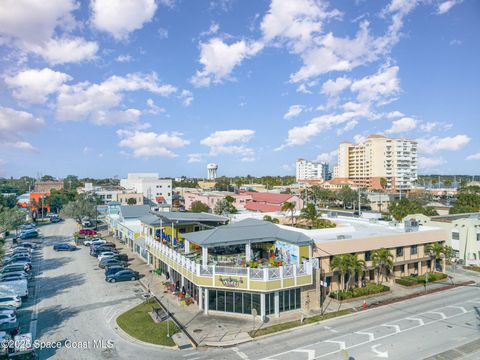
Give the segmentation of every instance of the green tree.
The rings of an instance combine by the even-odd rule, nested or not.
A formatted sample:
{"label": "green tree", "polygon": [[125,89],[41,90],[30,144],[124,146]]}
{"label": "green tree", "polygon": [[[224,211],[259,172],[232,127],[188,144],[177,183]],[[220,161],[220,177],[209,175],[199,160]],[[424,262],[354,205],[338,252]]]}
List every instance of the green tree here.
{"label": "green tree", "polygon": [[282,204],[281,211],[288,213],[286,212],[290,212],[291,214],[291,224],[293,227],[294,223],[294,217],[295,207],[295,203],[291,202],[285,202]]}
{"label": "green tree", "polygon": [[330,269],[331,271],[339,273],[340,284],[342,290],[345,290],[345,277],[347,273],[349,270],[349,260],[348,255],[338,255],[334,256],[330,264]]}
{"label": "green tree", "polygon": [[235,200],[232,196],[228,195],[224,198],[229,204],[232,204],[236,201]]}
{"label": "green tree", "polygon": [[381,179],[380,177],[380,186],[383,188],[381,189],[386,189],[386,188],[388,184],[387,179],[382,177]]}
{"label": "green tree", "polygon": [[17,230],[19,226],[25,223],[25,213],[20,211],[16,208],[2,208],[0,214],[0,227],[1,227],[8,231],[11,230]]}
{"label": "green tree", "polygon": [[389,250],[384,248],[380,248],[382,249],[374,250],[372,253],[371,260],[372,258],[372,264],[377,270],[377,283],[378,285],[382,279],[388,279],[390,273],[393,268],[393,256]]}
{"label": "green tree", "polygon": [[83,218],[87,217],[90,219],[96,218],[96,211],[97,201],[95,197],[83,195],[76,200],[70,202],[64,206],[63,211],[64,215],[70,217],[74,219],[79,223],[81,223]]}
{"label": "green tree", "polygon": [[209,212],[210,209],[207,204],[202,203],[204,202],[199,201],[196,201],[192,202],[190,209],[191,212],[199,213],[204,212]]}
{"label": "green tree", "polygon": [[357,192],[353,190],[348,186],[344,186],[339,190],[337,194],[337,197],[342,203],[345,209],[347,204],[351,205],[355,202],[358,197]]}
{"label": "green tree", "polygon": [[8,208],[12,208],[16,207],[16,199],[15,195],[4,196],[0,195],[0,206],[3,206]]}
{"label": "green tree", "polygon": [[64,184],[64,188],[68,190],[74,190],[82,185],[78,177],[74,175],[69,175],[63,180]]}
{"label": "green tree", "polygon": [[468,213],[472,212],[476,212],[480,211],[480,186],[467,186],[461,187],[458,191],[457,200],[454,206],[450,210],[450,214]]}
{"label": "green tree", "polygon": [[132,197],[127,199],[127,204],[130,205],[135,205],[137,204],[137,200],[134,198]]}
{"label": "green tree", "polygon": [[431,262],[431,271],[435,271],[436,267],[437,269],[437,264],[440,269],[440,271],[443,271],[442,262],[442,258],[445,257],[445,252],[450,250],[448,249],[446,250],[444,246],[443,246],[438,243],[432,243],[434,244],[429,244],[426,248],[426,250],[429,254],[432,261]]}
{"label": "green tree", "polygon": [[44,201],[49,204],[52,212],[59,213],[66,204],[71,201],[75,200],[78,194],[75,190],[66,190],[64,189],[60,190],[52,189],[49,196]]}
{"label": "green tree", "polygon": [[269,215],[265,215],[263,218],[264,222],[265,221],[271,222],[275,224],[279,224],[279,219],[277,218],[272,217]]}
{"label": "green tree", "polygon": [[236,208],[230,203],[224,199],[218,201],[215,205],[213,210],[215,214],[223,215],[232,214],[233,214],[237,212]]}
{"label": "green tree", "polygon": [[313,226],[314,222],[319,218],[315,205],[310,203],[309,203],[302,210],[301,208],[300,217],[306,220],[310,223],[310,226]]}
{"label": "green tree", "polygon": [[423,214],[429,216],[434,216],[439,214],[431,207],[424,207],[418,203],[405,198],[394,202],[389,205],[388,209],[390,214],[398,221],[400,221],[408,215],[417,214]]}
{"label": "green tree", "polygon": [[42,176],[40,180],[43,181],[55,181],[55,178],[53,176],[49,175],[46,175]]}
{"label": "green tree", "polygon": [[360,279],[363,275],[366,265],[364,260],[362,260],[358,259],[358,255],[356,254],[348,254],[346,255],[347,267],[347,271],[348,275],[347,286],[350,286],[352,278],[354,278],[357,273]]}

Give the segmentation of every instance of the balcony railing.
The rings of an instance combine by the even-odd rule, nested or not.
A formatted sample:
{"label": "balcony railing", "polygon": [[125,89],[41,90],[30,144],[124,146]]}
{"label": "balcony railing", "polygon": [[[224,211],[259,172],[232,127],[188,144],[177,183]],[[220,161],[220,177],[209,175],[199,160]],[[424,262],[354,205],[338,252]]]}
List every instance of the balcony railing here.
{"label": "balcony railing", "polygon": [[161,254],[195,275],[203,277],[212,278],[216,275],[242,276],[247,277],[252,280],[264,280],[264,281],[294,278],[299,276],[312,275],[313,271],[312,261],[306,261],[302,264],[284,265],[284,266],[269,268],[230,267],[211,265],[201,265],[189,259],[183,255],[177,252],[173,249],[148,236],[145,240],[147,248],[152,254]]}

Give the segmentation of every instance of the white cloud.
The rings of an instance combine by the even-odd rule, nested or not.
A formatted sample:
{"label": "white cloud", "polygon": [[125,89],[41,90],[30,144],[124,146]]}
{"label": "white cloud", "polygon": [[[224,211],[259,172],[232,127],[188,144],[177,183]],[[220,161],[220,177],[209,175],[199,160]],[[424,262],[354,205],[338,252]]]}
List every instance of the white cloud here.
{"label": "white cloud", "polygon": [[119,40],[127,38],[129,33],[142,28],[144,24],[151,21],[157,9],[157,5],[155,0],[123,0],[119,1],[103,0],[93,0],[91,5],[92,13],[92,24],[98,29],[110,33],[115,39]]}
{"label": "white cloud", "polygon": [[480,152],[474,154],[472,154],[466,157],[466,160],[480,160]]}
{"label": "white cloud", "polygon": [[44,121],[40,118],[36,117],[30,113],[22,111],[18,111],[14,109],[0,106],[0,145],[4,147],[9,147],[21,150],[32,151],[36,151],[35,147],[22,139],[22,134],[29,132],[36,132],[45,125]]}
{"label": "white cloud", "polygon": [[391,127],[385,131],[388,134],[395,134],[410,131],[416,128],[417,126],[417,122],[415,119],[408,117],[404,117],[400,119],[393,121]]}
{"label": "white cloud", "polygon": [[291,105],[286,113],[284,114],[283,118],[288,120],[289,119],[296,117],[302,113],[304,107],[301,105]]}
{"label": "white cloud", "polygon": [[390,119],[391,118],[398,118],[406,116],[401,112],[399,111],[394,111],[387,113],[385,116]]}
{"label": "white cloud", "polygon": [[0,145],[7,147],[9,147],[20,150],[30,152],[36,152],[39,150],[38,149],[28,142],[24,141],[12,141],[14,142],[10,142],[0,143]]}
{"label": "white cloud", "polygon": [[183,89],[178,98],[182,100],[182,104],[187,107],[191,105],[194,99],[193,94],[191,91]]}
{"label": "white cloud", "polygon": [[338,152],[337,150],[333,150],[333,151],[322,153],[318,155],[315,161],[320,162],[332,163],[336,160]]}
{"label": "white cloud", "polygon": [[357,144],[364,142],[367,138],[367,136],[360,134],[356,134],[353,138],[354,142]]}
{"label": "white cloud", "polygon": [[354,119],[354,120],[349,121],[344,127],[337,129],[336,133],[338,136],[343,134],[344,133],[354,129],[358,124],[359,123],[358,120]]}
{"label": "white cloud", "polygon": [[192,154],[188,154],[188,158],[189,158],[187,162],[190,163],[195,163],[204,161],[203,158],[203,154],[199,153],[190,153]]}
{"label": "white cloud", "polygon": [[150,114],[157,115],[155,114],[164,113],[167,111],[165,109],[156,105],[153,99],[149,98],[146,102],[149,109],[146,111]]}
{"label": "white cloud", "polygon": [[357,92],[357,100],[362,102],[365,101],[373,101],[378,102],[381,104],[388,102],[391,97],[397,95],[400,90],[399,80],[397,76],[399,68],[398,66],[394,66],[390,67],[381,67],[377,73],[373,75],[367,76],[359,80],[354,81],[351,86],[352,92]]}
{"label": "white cloud", "polygon": [[72,77],[65,73],[54,71],[48,68],[42,69],[31,69],[22,71],[14,76],[5,76],[4,79],[6,84],[11,88],[13,88],[13,96],[18,99],[30,103],[45,103],[47,100],[49,95],[58,91],[62,84],[72,79]]}
{"label": "white cloud", "polygon": [[143,157],[147,158],[152,157],[165,157],[172,158],[178,155],[172,151],[172,149],[179,148],[189,144],[189,141],[182,138],[183,134],[176,132],[166,133],[160,133],[139,131],[119,130],[118,129],[117,134],[121,139],[118,146],[132,150],[134,157]]}
{"label": "white cloud", "polygon": [[422,156],[418,157],[418,165],[419,169],[426,169],[435,168],[446,163],[446,161],[442,158],[433,158],[421,157]]}
{"label": "white cloud", "polygon": [[321,92],[329,96],[336,96],[341,92],[347,88],[349,87],[352,82],[352,80],[347,77],[338,77],[337,79],[333,80],[330,79],[323,84]]}
{"label": "white cloud", "polygon": [[164,28],[159,28],[157,32],[160,39],[167,39],[169,37],[169,33],[168,29]]}
{"label": "white cloud", "polygon": [[83,154],[86,155],[90,154],[93,150],[91,147],[85,146],[83,149]]}
{"label": "white cloud", "polygon": [[96,42],[86,41],[85,39],[78,37],[73,37],[71,38],[53,38],[42,44],[29,46],[28,50],[42,57],[44,60],[53,65],[75,62],[80,62],[86,60],[90,60],[94,58],[98,50],[98,45]]}
{"label": "white cloud", "polygon": [[440,3],[437,8],[437,14],[441,15],[446,13],[454,6],[461,3],[464,0],[448,0]]}
{"label": "white cloud", "polygon": [[459,150],[465,146],[470,142],[471,138],[466,135],[457,135],[450,137],[442,137],[434,136],[430,138],[425,138],[417,139],[419,151],[424,153],[431,154],[435,153],[439,151],[455,151]]}
{"label": "white cloud", "polygon": [[425,122],[427,123],[422,123],[420,126],[420,130],[424,131],[425,132],[430,132],[439,126],[438,125],[438,124],[434,122]]}
{"label": "white cloud", "polygon": [[123,63],[125,62],[129,62],[133,60],[131,59],[133,59],[131,55],[127,54],[125,55],[120,55],[114,60],[117,62]]}
{"label": "white cloud", "polygon": [[221,39],[217,37],[209,40],[208,42],[200,44],[200,57],[199,61],[203,68],[202,70],[198,70],[195,75],[191,78],[191,83],[197,87],[208,86],[212,83],[220,83],[225,80],[230,78],[230,75],[234,68],[247,58],[253,56],[261,50],[263,45],[257,42],[250,43],[244,40],[240,40],[229,45]]}
{"label": "white cloud", "polygon": [[[141,114],[141,110],[131,108],[126,110],[120,111],[98,111],[93,114],[90,119],[93,124],[98,125],[107,125],[116,124],[129,123],[133,124],[138,123]],[[150,127],[149,123],[146,127]]]}
{"label": "white cloud", "polygon": [[221,154],[239,154],[245,157],[253,155],[253,151],[254,150],[242,144],[249,142],[255,133],[255,131],[247,129],[216,131],[207,137],[201,140],[201,144],[210,147],[209,155],[214,156]]}
{"label": "white cloud", "polygon": [[255,158],[251,156],[247,156],[243,157],[239,160],[242,162],[254,162],[255,160]]}
{"label": "white cloud", "polygon": [[200,33],[201,38],[203,36],[208,36],[216,34],[219,31],[220,27],[218,23],[214,22],[212,22],[208,30]]}
{"label": "white cloud", "polygon": [[[87,119],[97,123],[105,123],[101,119],[110,119],[114,120],[114,114],[122,115],[122,113],[107,114],[112,111],[120,111],[116,109],[122,102],[124,92],[143,90],[163,96],[167,96],[178,90],[170,84],[159,84],[156,73],[148,74],[132,73],[125,76],[112,76],[100,84],[92,84],[88,82],[84,82],[73,85],[64,85],[60,88],[56,106],[56,116],[59,121],[75,121]],[[124,111],[122,109],[123,115],[123,121],[131,120],[136,113],[129,110]]]}

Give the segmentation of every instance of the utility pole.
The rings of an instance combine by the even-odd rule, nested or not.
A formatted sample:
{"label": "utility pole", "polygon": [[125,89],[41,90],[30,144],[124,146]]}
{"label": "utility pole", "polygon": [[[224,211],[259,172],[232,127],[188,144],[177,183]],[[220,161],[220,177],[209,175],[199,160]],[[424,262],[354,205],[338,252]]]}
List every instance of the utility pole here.
{"label": "utility pole", "polygon": [[361,217],[361,190],[359,187],[358,192],[358,216]]}

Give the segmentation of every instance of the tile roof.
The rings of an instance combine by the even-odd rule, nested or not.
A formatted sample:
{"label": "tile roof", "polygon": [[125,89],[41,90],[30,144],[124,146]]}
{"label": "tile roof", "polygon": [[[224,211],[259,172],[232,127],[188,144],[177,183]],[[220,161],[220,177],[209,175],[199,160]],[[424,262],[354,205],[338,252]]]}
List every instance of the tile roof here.
{"label": "tile roof", "polygon": [[257,202],[264,202],[274,204],[282,204],[290,199],[296,195],[288,194],[271,193],[267,192],[244,192],[247,194],[251,196],[252,197],[252,201]]}
{"label": "tile roof", "polygon": [[247,202],[244,207],[248,210],[252,211],[267,212],[272,212],[281,211],[281,204],[275,205],[258,203],[254,202]]}

